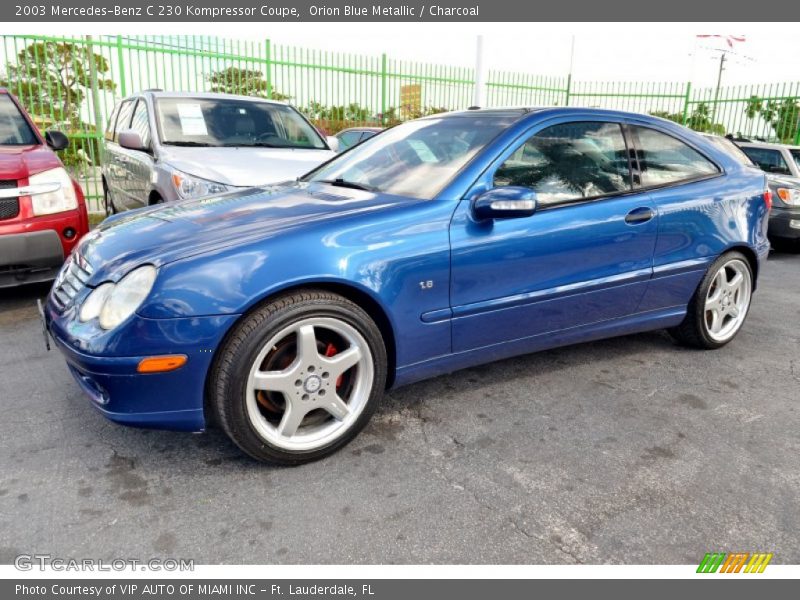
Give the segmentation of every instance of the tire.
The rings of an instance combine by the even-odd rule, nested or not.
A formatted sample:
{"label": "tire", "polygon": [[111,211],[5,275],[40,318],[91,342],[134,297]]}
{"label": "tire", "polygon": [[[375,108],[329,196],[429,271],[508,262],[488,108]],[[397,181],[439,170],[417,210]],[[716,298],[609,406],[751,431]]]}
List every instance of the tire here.
{"label": "tire", "polygon": [[208,407],[213,413],[214,420],[242,451],[260,461],[283,465],[296,465],[316,460],[331,454],[351,441],[368,422],[383,394],[387,373],[386,351],[380,331],[365,311],[352,302],[336,294],[320,290],[306,290],[283,295],[257,308],[237,324],[220,347],[211,370],[207,390]]}
{"label": "tire", "polygon": [[107,217],[115,214],[118,212],[113,204],[113,200],[107,186],[103,185],[104,199],[104,206]]}
{"label": "tire", "polygon": [[[751,303],[754,279],[748,259],[741,252],[731,251],[719,257],[709,268],[688,305],[686,316],[681,324],[668,331],[679,342],[688,346],[703,349],[715,349],[726,345],[737,335],[746,319]],[[731,286],[737,276],[741,277],[739,285]]]}

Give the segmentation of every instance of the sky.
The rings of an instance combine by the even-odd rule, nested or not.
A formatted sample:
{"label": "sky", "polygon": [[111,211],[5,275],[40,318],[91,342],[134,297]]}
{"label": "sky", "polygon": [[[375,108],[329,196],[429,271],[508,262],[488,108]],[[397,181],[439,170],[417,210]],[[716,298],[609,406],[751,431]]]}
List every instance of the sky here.
{"label": "sky", "polygon": [[[483,35],[486,68],[551,76],[564,76],[569,72],[572,42],[574,36],[573,78],[582,81],[647,81],[692,82],[694,86],[709,87],[716,85],[719,65],[720,48],[729,49],[725,43],[696,39],[697,34],[743,35],[747,41],[735,44],[723,74],[723,85],[737,85],[800,81],[800,40],[796,24],[787,23],[307,23],[195,23],[187,24],[184,32],[199,35],[214,35],[235,39],[260,40],[269,39],[277,43],[345,53],[388,54],[391,58],[470,67],[475,65],[476,35]],[[174,34],[183,32],[179,23],[115,23],[86,23],[74,30],[74,34]],[[63,23],[30,23],[17,25],[21,33],[63,35]]]}
{"label": "sky", "polygon": [[[491,24],[450,27],[428,24],[389,28],[373,26],[337,27],[331,34],[322,36],[307,24],[285,28],[264,27],[260,39],[268,37],[274,42],[342,52],[379,54],[385,52],[395,58],[465,66],[474,66],[476,38],[479,33],[484,36],[484,58],[487,69],[525,72],[546,75],[564,75],[569,72],[572,41],[574,36],[573,78],[578,80],[631,81],[685,81],[690,78],[694,84],[703,87],[716,85],[721,49],[728,50],[722,85],[737,85],[800,80],[800,37],[785,24],[773,24],[768,28],[752,24],[658,24],[654,25],[586,24],[535,24]],[[724,40],[697,39],[697,33],[745,36],[745,42],[736,42],[731,50]]]}

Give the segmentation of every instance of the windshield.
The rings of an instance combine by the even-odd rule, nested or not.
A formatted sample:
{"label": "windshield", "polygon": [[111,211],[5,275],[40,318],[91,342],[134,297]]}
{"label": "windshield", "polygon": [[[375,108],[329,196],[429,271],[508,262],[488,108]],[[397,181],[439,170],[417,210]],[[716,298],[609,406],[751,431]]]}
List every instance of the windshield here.
{"label": "windshield", "polygon": [[15,104],[9,96],[5,94],[0,94],[0,145],[34,145],[39,143],[29,124]]}
{"label": "windshield", "polygon": [[156,103],[157,120],[162,144],[188,146],[215,146],[326,149],[325,143],[317,132],[296,110],[289,106],[259,101],[228,98],[203,98],[177,97],[173,98],[159,98]]}
{"label": "windshield", "polygon": [[744,151],[732,141],[727,138],[716,136],[706,136],[708,140],[712,142],[715,146],[731,155],[741,163],[748,166],[756,166]]}
{"label": "windshield", "polygon": [[800,149],[790,149],[790,153],[798,169],[800,169]]}
{"label": "windshield", "polygon": [[461,168],[517,117],[472,116],[422,119],[399,125],[367,140],[307,176],[305,180],[322,182],[423,199],[432,199]]}

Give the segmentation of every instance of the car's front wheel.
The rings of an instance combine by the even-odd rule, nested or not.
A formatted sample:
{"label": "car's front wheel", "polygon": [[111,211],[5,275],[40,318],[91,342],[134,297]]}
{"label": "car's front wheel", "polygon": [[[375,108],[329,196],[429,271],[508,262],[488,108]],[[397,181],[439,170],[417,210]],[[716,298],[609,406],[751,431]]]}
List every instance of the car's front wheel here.
{"label": "car's front wheel", "polygon": [[107,216],[109,216],[118,213],[114,205],[109,189],[104,184],[103,188],[104,196],[104,208]]}
{"label": "car's front wheel", "polygon": [[383,392],[386,379],[387,359],[380,331],[365,311],[345,298],[327,291],[311,290],[289,294],[275,299],[252,312],[229,335],[215,360],[208,386],[209,400],[224,431],[245,452],[258,460],[289,465],[315,460],[334,452],[352,439],[367,423]]}
{"label": "car's front wheel", "polygon": [[686,317],[680,325],[670,331],[677,340],[687,345],[707,349],[719,348],[732,340],[742,327],[750,307],[753,288],[753,274],[747,257],[736,251],[724,254],[712,264],[689,304]]}

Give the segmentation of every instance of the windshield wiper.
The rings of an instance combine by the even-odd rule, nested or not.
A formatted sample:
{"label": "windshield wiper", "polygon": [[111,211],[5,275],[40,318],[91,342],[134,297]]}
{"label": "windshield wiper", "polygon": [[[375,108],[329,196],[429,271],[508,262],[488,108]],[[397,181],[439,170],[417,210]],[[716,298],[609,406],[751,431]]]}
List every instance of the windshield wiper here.
{"label": "windshield wiper", "polygon": [[300,146],[291,145],[283,144],[276,144],[265,142],[252,142],[248,143],[225,143],[220,146],[227,147],[255,147],[278,148],[299,148]]}
{"label": "windshield wiper", "polygon": [[356,182],[344,180],[343,178],[338,178],[331,180],[320,180],[320,182],[335,186],[361,190],[366,191],[376,191],[375,187],[363,184]]}
{"label": "windshield wiper", "polygon": [[167,145],[187,147],[216,147],[219,145],[200,142],[188,141],[165,141],[164,144]]}

